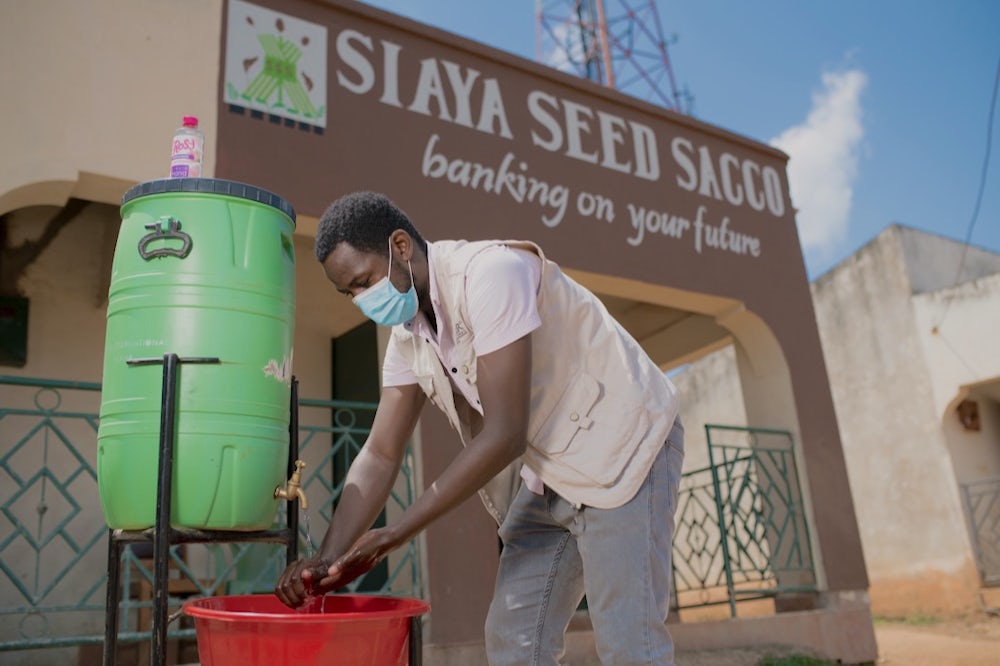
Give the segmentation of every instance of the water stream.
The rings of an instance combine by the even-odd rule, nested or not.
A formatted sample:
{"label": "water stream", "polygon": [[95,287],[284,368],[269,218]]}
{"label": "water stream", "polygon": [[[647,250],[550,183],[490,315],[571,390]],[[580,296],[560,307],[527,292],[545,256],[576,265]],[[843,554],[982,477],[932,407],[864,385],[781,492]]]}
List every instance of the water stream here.
{"label": "water stream", "polygon": [[315,557],[316,553],[315,547],[311,535],[310,515],[307,509],[303,509],[302,514],[305,531],[305,538],[308,546],[306,554],[307,558]]}
{"label": "water stream", "polygon": [[[297,610],[298,613],[306,614],[322,612],[322,595],[314,594],[311,587],[307,587],[305,591],[306,595],[303,603]],[[316,556],[316,550],[312,539],[311,532],[310,514],[307,509],[302,509],[301,512],[306,542],[306,547],[305,558],[310,559]]]}

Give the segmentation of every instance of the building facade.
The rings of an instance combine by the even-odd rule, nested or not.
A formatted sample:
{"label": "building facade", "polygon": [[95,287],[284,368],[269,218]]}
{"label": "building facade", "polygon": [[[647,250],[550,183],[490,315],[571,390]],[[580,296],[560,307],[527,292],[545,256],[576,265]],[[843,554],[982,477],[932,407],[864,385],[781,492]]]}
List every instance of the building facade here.
{"label": "building facade", "polygon": [[[23,327],[23,346],[14,346],[4,372],[11,377],[100,382],[108,283],[122,195],[131,185],[167,176],[169,138],[183,115],[197,115],[207,138],[204,175],[264,187],[291,202],[299,215],[292,243],[296,260],[295,372],[303,397],[372,400],[353,391],[357,384],[377,387],[378,361],[387,333],[367,327],[360,312],[331,288],[311,253],[318,217],[333,199],[357,189],[388,192],[429,238],[522,238],[538,242],[554,260],[600,297],[665,371],[735,342],[747,425],[787,433],[802,519],[809,527],[796,547],[811,554],[802,584],[766,594],[779,612],[772,627],[741,633],[716,624],[680,622],[675,633],[682,648],[786,637],[848,662],[874,659],[865,567],[833,403],[788,192],[785,155],[768,146],[449,34],[348,0],[204,0],[182,3],[91,1],[4,6],[0,32],[3,59],[24,64],[0,72],[5,89],[19,92],[5,101],[3,140],[13,158],[0,165],[0,212],[4,217],[3,292],[9,328]],[[497,563],[496,526],[474,498],[426,531],[421,543],[422,591],[434,607],[425,626],[425,654],[436,663],[479,663],[483,625]],[[420,488],[432,483],[460,446],[441,416],[427,411],[414,438],[414,480]],[[104,570],[99,556],[89,555],[88,572]],[[306,456],[313,469],[326,469],[317,452]],[[774,547],[775,534],[758,536]],[[16,401],[7,384],[4,401]]]}

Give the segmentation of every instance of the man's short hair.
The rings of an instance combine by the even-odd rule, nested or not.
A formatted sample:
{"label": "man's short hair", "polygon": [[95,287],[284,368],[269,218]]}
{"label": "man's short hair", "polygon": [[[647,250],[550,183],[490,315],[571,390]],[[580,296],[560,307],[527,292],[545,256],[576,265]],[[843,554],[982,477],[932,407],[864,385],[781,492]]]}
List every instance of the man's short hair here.
{"label": "man's short hair", "polygon": [[427,244],[402,210],[383,194],[367,191],[362,191],[345,195],[330,205],[320,219],[315,240],[315,255],[322,264],[341,242],[345,242],[357,250],[368,253],[388,254],[388,239],[395,230],[401,229],[407,232],[425,253]]}

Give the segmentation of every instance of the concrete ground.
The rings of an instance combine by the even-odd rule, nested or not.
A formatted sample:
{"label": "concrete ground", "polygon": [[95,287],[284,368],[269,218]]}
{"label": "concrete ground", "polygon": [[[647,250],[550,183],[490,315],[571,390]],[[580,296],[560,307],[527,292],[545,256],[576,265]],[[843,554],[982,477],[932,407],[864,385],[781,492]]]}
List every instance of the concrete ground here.
{"label": "concrete ground", "polygon": [[[977,613],[945,620],[909,621],[878,620],[874,625],[879,654],[877,666],[1000,666],[1000,616]],[[790,656],[799,652],[777,646],[772,648],[761,648],[737,650],[705,651],[677,654],[677,666],[756,666],[764,656]]]}
{"label": "concrete ground", "polygon": [[880,657],[878,664],[892,666],[1000,666],[1000,616],[983,613],[977,613],[941,621],[911,622],[878,621],[875,625]]}

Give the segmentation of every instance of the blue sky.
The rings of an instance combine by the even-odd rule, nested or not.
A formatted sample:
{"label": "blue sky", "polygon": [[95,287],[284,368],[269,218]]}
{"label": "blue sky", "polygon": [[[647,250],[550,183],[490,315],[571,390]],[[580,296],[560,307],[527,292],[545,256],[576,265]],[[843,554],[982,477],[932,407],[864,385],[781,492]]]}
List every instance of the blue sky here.
{"label": "blue sky", "polygon": [[[1000,58],[1000,1],[981,0],[657,0],[662,32],[678,37],[668,49],[676,82],[693,96],[693,115],[700,120],[779,147],[790,155],[789,178],[809,276],[816,277],[846,258],[893,222],[963,241],[972,221],[986,155],[990,104]],[[530,59],[535,59],[535,0],[368,0],[369,4]],[[971,244],[1000,252],[1000,102],[994,112],[990,162],[982,200],[972,231]],[[604,0],[609,16],[621,11],[617,0]]]}

